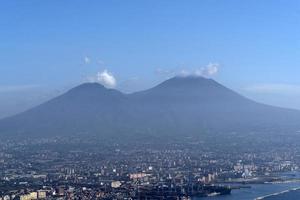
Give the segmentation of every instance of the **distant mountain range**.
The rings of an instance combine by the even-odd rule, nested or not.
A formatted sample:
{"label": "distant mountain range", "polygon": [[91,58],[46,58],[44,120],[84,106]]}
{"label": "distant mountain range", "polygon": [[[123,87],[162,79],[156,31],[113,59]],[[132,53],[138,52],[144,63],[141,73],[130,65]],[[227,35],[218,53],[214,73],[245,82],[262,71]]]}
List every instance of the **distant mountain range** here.
{"label": "distant mountain range", "polygon": [[225,87],[213,80],[201,77],[174,77],[148,90],[129,94],[125,94],[113,89],[108,89],[97,83],[87,83],[80,85],[53,99],[27,111],[0,121],[0,137],[33,137],[44,138],[56,136],[87,135],[94,135],[102,139],[113,137],[123,138],[148,137],[175,137],[211,134],[215,132],[221,133],[232,132],[246,132],[281,131],[285,130],[292,131],[300,130],[300,111],[269,106],[252,101]]}

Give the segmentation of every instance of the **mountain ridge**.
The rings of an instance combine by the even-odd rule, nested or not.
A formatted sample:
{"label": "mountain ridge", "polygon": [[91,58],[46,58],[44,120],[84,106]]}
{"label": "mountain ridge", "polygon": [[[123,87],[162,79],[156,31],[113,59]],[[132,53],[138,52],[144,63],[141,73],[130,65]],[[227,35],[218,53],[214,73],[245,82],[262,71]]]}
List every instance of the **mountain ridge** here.
{"label": "mountain ridge", "polygon": [[108,138],[114,136],[128,138],[133,138],[140,135],[155,136],[171,136],[178,137],[190,135],[200,135],[209,132],[226,132],[235,131],[242,132],[280,130],[300,130],[300,111],[275,107],[258,103],[243,96],[211,79],[200,77],[173,77],[150,89],[130,94],[126,94],[114,89],[108,89],[98,83],[85,83],[71,89],[65,93],[27,111],[0,121],[0,135],[10,136],[47,137],[78,134],[96,135],[102,138]]}

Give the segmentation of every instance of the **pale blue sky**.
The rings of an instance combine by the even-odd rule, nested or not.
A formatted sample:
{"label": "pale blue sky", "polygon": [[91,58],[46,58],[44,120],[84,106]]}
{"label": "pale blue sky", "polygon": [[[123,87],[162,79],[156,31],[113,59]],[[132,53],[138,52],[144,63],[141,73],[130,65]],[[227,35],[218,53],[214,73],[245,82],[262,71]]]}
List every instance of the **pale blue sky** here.
{"label": "pale blue sky", "polygon": [[179,1],[175,0],[97,1],[58,0],[36,1],[29,0],[23,1],[5,0],[0,2],[0,112],[10,114],[16,111],[16,103],[22,107],[23,101],[20,94],[30,97],[28,101],[30,106],[41,100],[40,96],[49,96],[57,94],[54,90],[62,90],[85,81],[106,69],[114,76],[117,82],[116,88],[125,91],[132,91],[150,87],[162,80],[183,70],[193,72],[206,67],[209,63],[217,65],[219,71],[211,76],[216,80],[258,101],[286,107],[300,108],[300,66],[300,1],[296,0],[250,0],[246,1],[234,0],[197,0]]}

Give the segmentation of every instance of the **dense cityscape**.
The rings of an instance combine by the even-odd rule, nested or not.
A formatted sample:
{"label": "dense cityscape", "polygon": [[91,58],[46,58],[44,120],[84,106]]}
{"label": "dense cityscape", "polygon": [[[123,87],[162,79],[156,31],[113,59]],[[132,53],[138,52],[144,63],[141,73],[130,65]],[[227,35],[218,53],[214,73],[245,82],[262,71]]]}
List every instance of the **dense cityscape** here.
{"label": "dense cityscape", "polygon": [[300,150],[296,143],[287,146],[282,144],[275,148],[261,145],[265,141],[252,139],[253,149],[251,145],[239,144],[234,142],[226,145],[225,139],[206,141],[209,145],[203,145],[203,141],[191,137],[182,142],[172,141],[143,143],[139,142],[126,143],[118,142],[102,142],[87,139],[79,141],[75,138],[54,138],[56,139],[25,140],[21,142],[6,141],[1,143],[0,160],[0,192],[0,200],[11,200],[18,199],[22,200],[45,199],[183,199],[219,195],[230,195],[231,190],[246,187],[248,183],[261,184],[268,182],[297,181],[299,180],[282,180],[278,174],[288,171],[298,171],[300,164]]}
{"label": "dense cityscape", "polygon": [[300,0],[243,0],[108,0],[73,1],[61,0],[0,0],[0,193],[0,200],[300,200],[300,66]]}

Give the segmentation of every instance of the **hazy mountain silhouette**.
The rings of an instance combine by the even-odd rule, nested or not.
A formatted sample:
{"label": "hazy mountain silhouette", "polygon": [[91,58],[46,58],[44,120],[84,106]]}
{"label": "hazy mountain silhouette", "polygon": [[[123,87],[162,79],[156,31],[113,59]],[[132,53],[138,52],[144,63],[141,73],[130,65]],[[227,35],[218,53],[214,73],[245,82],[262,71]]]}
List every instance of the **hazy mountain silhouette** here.
{"label": "hazy mountain silhouette", "polygon": [[162,137],[167,136],[181,136],[198,135],[216,132],[225,132],[233,131],[242,132],[296,130],[300,130],[300,111],[280,108],[257,103],[242,96],[211,79],[199,77],[176,77],[168,80],[151,89],[126,95],[114,89],[108,89],[97,83],[86,83],[72,89],[60,96],[27,111],[0,121],[0,135],[14,137],[23,136],[46,137],[60,135],[66,136],[79,134],[96,135],[102,138],[116,137],[127,138],[146,136]]}

